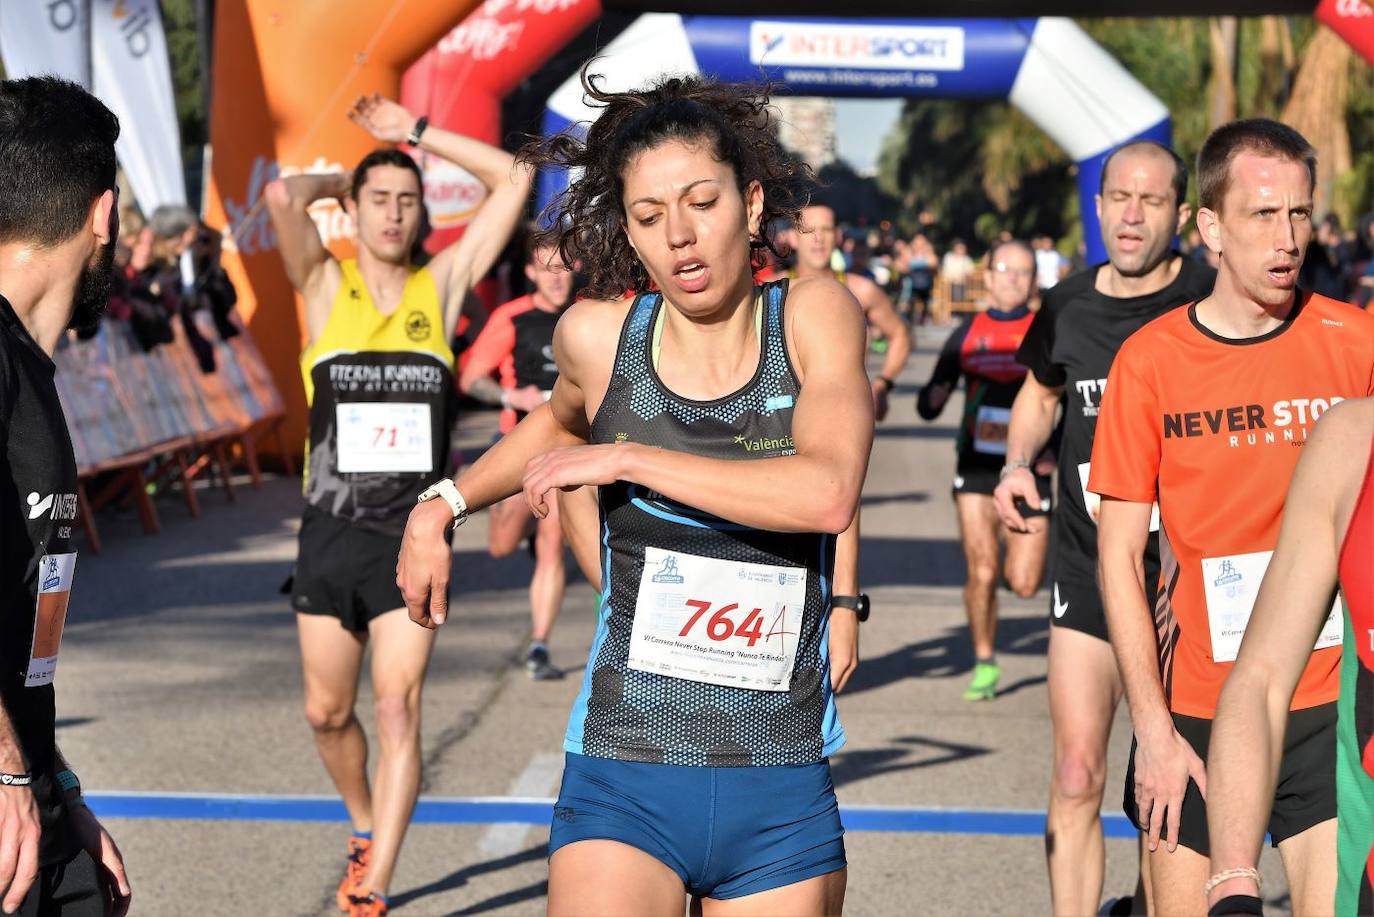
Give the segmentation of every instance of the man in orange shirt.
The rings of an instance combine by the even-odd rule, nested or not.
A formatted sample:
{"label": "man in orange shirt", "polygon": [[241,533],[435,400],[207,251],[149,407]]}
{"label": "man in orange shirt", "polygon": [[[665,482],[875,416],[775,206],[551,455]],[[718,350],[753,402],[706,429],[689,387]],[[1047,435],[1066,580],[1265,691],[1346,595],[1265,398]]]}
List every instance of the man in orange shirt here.
{"label": "man in orange shirt", "polygon": [[[1203,763],[1219,692],[1239,648],[1254,599],[1277,539],[1284,496],[1302,445],[1319,415],[1340,400],[1374,393],[1374,318],[1295,286],[1310,233],[1316,152],[1295,130],[1265,118],[1228,123],[1212,133],[1199,154],[1199,226],[1205,243],[1221,257],[1213,294],[1155,320],[1128,339],[1112,365],[1098,425],[1088,490],[1101,495],[1099,566],[1110,632],[1137,732],[1125,789],[1126,812],[1149,835],[1152,908],[1162,914],[1204,913],[1209,852]],[[1341,618],[1336,612],[1323,628],[1295,693],[1269,831],[1284,860],[1296,913],[1329,912],[1335,885],[1335,727]],[[1142,556],[1154,501],[1159,501],[1161,570],[1158,600],[1152,616],[1147,604]]]}

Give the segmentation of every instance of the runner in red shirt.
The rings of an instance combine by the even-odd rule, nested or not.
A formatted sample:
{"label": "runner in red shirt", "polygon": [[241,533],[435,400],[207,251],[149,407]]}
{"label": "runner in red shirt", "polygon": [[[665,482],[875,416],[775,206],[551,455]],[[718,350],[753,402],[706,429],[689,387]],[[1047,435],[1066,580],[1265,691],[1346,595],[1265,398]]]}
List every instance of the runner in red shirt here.
{"label": "runner in red shirt", "polygon": [[[535,291],[496,308],[474,343],[458,385],[470,397],[502,408],[501,433],[509,433],[526,414],[547,401],[559,374],[553,355],[554,330],[562,313],[573,299],[574,276],[555,247],[527,248],[525,272]],[[537,524],[524,499],[517,495],[490,508],[489,549],[493,557],[507,557],[533,534],[535,566],[530,585],[532,635],[525,663],[531,679],[548,680],[560,679],[563,673],[551,663],[547,640],[558,615],[565,590],[564,540],[557,508]]]}
{"label": "runner in red shirt", "polygon": [[[967,568],[964,599],[974,653],[974,675],[963,696],[968,701],[994,700],[1000,673],[994,653],[998,615],[997,594],[1000,542],[1006,543],[1005,575],[1011,590],[1026,599],[1038,592],[1044,571],[1049,529],[1046,518],[1051,504],[1050,473],[1037,473],[1038,506],[1026,506],[1022,513],[1036,517],[1034,533],[1015,537],[999,521],[992,495],[1007,454],[1007,432],[1012,406],[1028,370],[1014,359],[1033,317],[1026,305],[1035,275],[1035,259],[1027,243],[1015,240],[996,245],[988,254],[989,307],[963,322],[946,341],[929,382],[918,393],[917,412],[927,422],[938,418],[961,376],[967,381],[964,406],[956,440],[957,462],[953,488]],[[1052,473],[1053,463],[1044,455],[1045,470]]]}
{"label": "runner in red shirt", "polygon": [[[1218,128],[1199,152],[1200,231],[1222,260],[1213,295],[1155,320],[1127,340],[1112,365],[1098,423],[1088,490],[1102,496],[1098,559],[1110,630],[1138,738],[1127,777],[1125,809],[1150,836],[1152,907],[1161,914],[1202,913],[1209,852],[1203,763],[1221,686],[1237,654],[1254,599],[1275,545],[1289,479],[1313,424],[1333,403],[1374,392],[1374,320],[1347,305],[1296,289],[1297,273],[1310,235],[1316,152],[1295,130],[1268,119],[1250,119]],[[1335,880],[1335,706],[1342,623],[1330,607],[1320,635],[1289,629],[1290,639],[1316,643],[1296,689],[1269,831],[1283,856],[1297,913],[1328,913]],[[1153,616],[1148,607],[1141,559],[1156,498],[1160,507],[1160,593]]]}

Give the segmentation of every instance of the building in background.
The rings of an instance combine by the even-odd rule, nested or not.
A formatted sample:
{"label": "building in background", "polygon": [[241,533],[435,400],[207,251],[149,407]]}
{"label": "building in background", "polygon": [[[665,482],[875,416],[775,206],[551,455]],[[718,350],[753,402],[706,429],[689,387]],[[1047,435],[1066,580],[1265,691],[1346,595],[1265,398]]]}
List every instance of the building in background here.
{"label": "building in background", "polygon": [[837,161],[835,118],[835,101],[829,98],[780,96],[771,99],[779,114],[779,140],[788,149],[799,155],[812,169],[818,170]]}

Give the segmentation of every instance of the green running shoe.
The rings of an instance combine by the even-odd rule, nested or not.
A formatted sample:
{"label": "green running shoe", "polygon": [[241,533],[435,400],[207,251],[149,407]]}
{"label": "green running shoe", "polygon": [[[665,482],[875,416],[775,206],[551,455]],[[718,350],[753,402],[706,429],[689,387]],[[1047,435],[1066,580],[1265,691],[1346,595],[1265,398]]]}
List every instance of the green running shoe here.
{"label": "green running shoe", "polygon": [[995,664],[981,663],[976,663],[973,678],[969,686],[964,693],[964,699],[968,701],[980,701],[991,700],[995,698],[997,684],[1000,678],[1000,667]]}

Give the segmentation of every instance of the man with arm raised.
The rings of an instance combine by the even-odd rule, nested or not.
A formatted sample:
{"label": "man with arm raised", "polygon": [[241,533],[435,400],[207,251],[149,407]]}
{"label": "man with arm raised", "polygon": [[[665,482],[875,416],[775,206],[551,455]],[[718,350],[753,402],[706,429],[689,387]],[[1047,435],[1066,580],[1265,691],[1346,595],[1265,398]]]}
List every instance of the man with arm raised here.
{"label": "man with arm raised", "polygon": [[[465,296],[492,267],[526,207],[530,173],[500,149],[428,125],[394,102],[373,96],[358,100],[349,115],[384,144],[407,143],[456,163],[481,180],[490,193],[460,239],[419,269],[410,262],[422,218],[422,175],[411,156],[388,146],[368,154],[350,174],[295,176],[270,183],[265,194],[287,272],[304,301],[309,341],[301,360],[311,412],[303,519],[291,601],[297,615],[306,685],[306,711],[322,759],[347,805],[354,830],[337,904],[355,917],[383,914],[392,871],[419,790],[421,689],[434,635],[409,625],[394,580],[394,561],[415,491],[448,468],[454,401],[453,355],[449,345]],[[337,196],[357,226],[357,259],[337,261],[326,249],[307,210],[314,201]],[[373,680],[380,751],[375,784],[367,782],[367,744],[354,707],[364,648],[373,642]]]}

